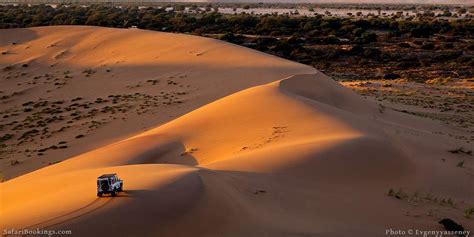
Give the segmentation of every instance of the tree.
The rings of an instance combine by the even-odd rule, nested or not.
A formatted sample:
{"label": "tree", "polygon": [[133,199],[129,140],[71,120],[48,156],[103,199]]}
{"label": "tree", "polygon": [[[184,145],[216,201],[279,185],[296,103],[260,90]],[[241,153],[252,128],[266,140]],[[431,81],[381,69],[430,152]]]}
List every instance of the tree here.
{"label": "tree", "polygon": [[377,40],[377,36],[375,33],[363,32],[360,37],[356,37],[354,41],[357,44],[367,44],[378,41]]}

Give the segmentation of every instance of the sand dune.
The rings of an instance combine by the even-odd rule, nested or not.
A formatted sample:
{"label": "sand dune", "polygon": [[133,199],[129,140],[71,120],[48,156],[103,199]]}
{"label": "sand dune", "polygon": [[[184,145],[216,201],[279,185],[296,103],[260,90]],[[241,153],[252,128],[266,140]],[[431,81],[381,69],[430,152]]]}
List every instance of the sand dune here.
{"label": "sand dune", "polygon": [[[2,30],[0,36],[0,102],[1,109],[0,125],[4,130],[0,135],[10,134],[14,136],[5,142],[8,147],[1,150],[3,160],[0,164],[0,178],[8,179],[125,138],[157,126],[213,101],[246,88],[271,82],[294,74],[315,72],[312,68],[241,47],[210,39],[178,34],[161,33],[134,29],[117,29],[76,26],[60,26]],[[75,139],[82,134],[86,139]]]}
{"label": "sand dune", "polygon": [[[447,152],[457,145],[456,141],[434,134],[432,128],[445,129],[439,123],[391,111],[384,111],[313,69],[221,42],[188,36],[138,31],[145,36],[182,39],[180,47],[194,48],[202,42],[210,49],[200,72],[208,76],[192,80],[203,91],[187,109],[192,111],[147,131],[7,181],[0,184],[1,203],[0,228],[23,228],[70,229],[78,236],[96,236],[109,234],[127,236],[384,236],[386,228],[403,229],[442,230],[439,219],[448,217],[456,220],[469,230],[474,228],[473,220],[463,217],[463,210],[473,205],[473,167],[457,168],[454,162],[471,157]],[[125,180],[125,192],[114,198],[96,198],[95,177],[108,172],[117,172]],[[102,31],[135,38],[126,30],[96,29],[85,27],[88,37]],[[189,60],[175,48],[165,54],[175,65]],[[54,32],[67,30],[55,27],[38,30],[51,32],[37,39],[46,41]],[[119,41],[113,46],[118,36],[114,34],[103,47],[122,47]],[[148,51],[130,57],[138,62],[152,56]],[[67,63],[87,64],[81,55]],[[109,59],[98,54],[90,57],[98,63]],[[222,78],[215,72],[224,69],[231,77]],[[232,54],[212,53],[220,47],[226,51],[232,49]],[[135,68],[129,68],[127,73],[141,75]],[[390,189],[400,193],[387,196]],[[244,62],[251,57],[253,62]]]}

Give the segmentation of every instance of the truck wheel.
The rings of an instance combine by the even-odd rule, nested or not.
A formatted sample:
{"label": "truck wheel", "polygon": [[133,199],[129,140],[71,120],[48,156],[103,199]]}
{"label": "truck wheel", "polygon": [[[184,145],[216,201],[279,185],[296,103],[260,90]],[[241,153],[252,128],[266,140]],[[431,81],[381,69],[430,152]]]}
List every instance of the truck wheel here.
{"label": "truck wheel", "polygon": [[115,197],[117,193],[116,194],[116,190],[114,190],[111,192],[111,196]]}
{"label": "truck wheel", "polygon": [[97,193],[98,198],[99,197],[102,197],[102,193],[98,192],[100,193]]}
{"label": "truck wheel", "polygon": [[123,190],[123,185],[122,183],[118,189],[119,192],[122,192]]}

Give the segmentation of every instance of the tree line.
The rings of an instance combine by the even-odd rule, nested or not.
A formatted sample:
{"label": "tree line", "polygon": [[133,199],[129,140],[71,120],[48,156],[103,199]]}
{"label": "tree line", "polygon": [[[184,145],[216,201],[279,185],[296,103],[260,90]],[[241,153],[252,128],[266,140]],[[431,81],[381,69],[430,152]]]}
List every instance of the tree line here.
{"label": "tree line", "polygon": [[143,29],[198,34],[215,34],[231,32],[235,34],[244,34],[278,36],[303,36],[307,38],[326,36],[332,36],[349,39],[351,42],[363,44],[372,42],[377,37],[372,31],[385,31],[395,36],[406,35],[413,37],[429,37],[438,33],[458,35],[474,35],[474,21],[470,19],[463,19],[447,20],[431,18],[396,19],[375,17],[368,19],[363,19],[328,17],[320,15],[314,16],[299,16],[277,15],[273,14],[258,16],[248,14],[230,15],[221,14],[214,11],[197,14],[189,14],[181,11],[167,10],[163,8],[150,7],[102,5],[85,6],[77,5],[59,5],[55,7],[47,5],[8,5],[0,6],[0,28],[8,28],[59,25],[87,25],[124,28],[135,26]]}

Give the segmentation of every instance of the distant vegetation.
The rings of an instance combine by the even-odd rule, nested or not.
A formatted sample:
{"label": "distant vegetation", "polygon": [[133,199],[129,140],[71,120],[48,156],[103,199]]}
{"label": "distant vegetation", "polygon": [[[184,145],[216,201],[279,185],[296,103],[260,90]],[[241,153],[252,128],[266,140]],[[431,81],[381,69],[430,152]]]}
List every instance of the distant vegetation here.
{"label": "distant vegetation", "polygon": [[[342,18],[319,15],[311,16],[301,16],[269,14],[260,16],[248,14],[227,15],[219,13],[211,6],[197,13],[184,13],[185,7],[181,5],[173,10],[155,7],[99,5],[82,6],[78,5],[59,5],[55,8],[45,5],[0,6],[0,28],[9,28],[56,25],[89,25],[124,28],[133,27],[152,30],[187,33],[217,38],[314,66],[334,76],[342,73],[344,77],[367,78],[382,78],[384,74],[377,73],[372,69],[380,67],[383,72],[392,73],[396,72],[397,77],[409,77],[415,80],[424,80],[433,79],[435,75],[439,76],[468,78],[473,77],[474,56],[474,20],[469,18],[447,19],[438,18],[428,14],[410,17],[403,16],[359,18],[350,17]],[[419,68],[423,68],[434,73],[419,73]],[[347,70],[347,65],[351,65],[351,74]],[[191,4],[188,9],[198,8]]]}
{"label": "distant vegetation", "polygon": [[165,31],[196,33],[216,33],[231,32],[241,34],[247,34],[281,36],[303,36],[310,37],[331,36],[344,37],[358,43],[370,43],[374,36],[366,31],[373,30],[387,31],[394,35],[407,34],[414,37],[428,37],[438,33],[451,33],[455,35],[474,35],[474,21],[470,19],[447,20],[433,19],[428,15],[421,19],[412,18],[400,20],[374,17],[370,19],[359,19],[328,17],[320,15],[312,17],[294,17],[286,15],[269,15],[259,16],[246,14],[234,15],[224,15],[212,11],[199,14],[186,14],[179,11],[168,11],[163,8],[155,8],[151,7],[141,8],[135,6],[121,7],[101,5],[92,5],[88,7],[76,5],[59,5],[55,8],[47,5],[37,5],[29,6],[23,5],[11,6],[0,6],[0,24],[1,28],[55,25],[91,25],[113,27],[126,27],[137,26],[138,28]]}

